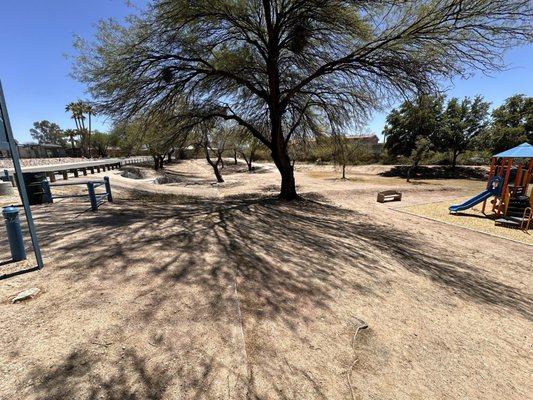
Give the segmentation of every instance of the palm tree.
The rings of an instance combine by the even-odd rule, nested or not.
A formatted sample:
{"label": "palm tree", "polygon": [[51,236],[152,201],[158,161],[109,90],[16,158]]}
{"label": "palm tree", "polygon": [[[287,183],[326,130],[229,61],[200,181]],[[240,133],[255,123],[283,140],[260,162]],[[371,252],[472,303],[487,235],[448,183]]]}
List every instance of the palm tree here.
{"label": "palm tree", "polygon": [[88,102],[80,102],[80,106],[82,111],[82,116],[84,112],[88,114],[88,151],[90,159],[92,157],[91,150],[91,116],[94,116],[95,114],[94,108],[92,104]]}
{"label": "palm tree", "polygon": [[77,132],[80,137],[80,145],[84,151],[84,145],[86,142],[85,138],[86,130],[84,121],[85,119],[84,113],[85,111],[84,104],[81,100],[76,102],[72,102],[66,105],[65,111],[71,113],[71,118],[75,120]]}
{"label": "palm tree", "polygon": [[65,136],[69,139],[71,143],[71,147],[74,148],[74,138],[78,133],[76,130],[72,129],[66,129],[64,132]]}

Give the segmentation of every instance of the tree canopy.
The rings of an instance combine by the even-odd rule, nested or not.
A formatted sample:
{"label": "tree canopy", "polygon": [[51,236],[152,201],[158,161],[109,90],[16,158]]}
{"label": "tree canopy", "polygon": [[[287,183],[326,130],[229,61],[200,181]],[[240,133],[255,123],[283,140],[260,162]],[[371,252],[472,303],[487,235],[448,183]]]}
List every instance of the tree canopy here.
{"label": "tree canopy", "polygon": [[424,138],[430,140],[431,137],[437,136],[442,128],[443,119],[444,97],[440,95],[421,95],[416,100],[403,102],[398,109],[393,109],[386,119],[386,124],[383,133],[386,140],[385,147],[391,154],[409,157],[416,147],[417,140]]}
{"label": "tree canopy", "polygon": [[361,121],[374,109],[397,97],[434,90],[439,79],[459,75],[467,76],[472,69],[491,70],[503,67],[501,51],[531,38],[531,18],[533,14],[528,0],[413,0],[409,1],[313,0],[154,0],[141,17],[131,17],[126,27],[109,20],[100,24],[95,44],[76,42],[80,50],[74,73],[89,89],[102,111],[118,119],[129,118],[136,114],[162,110],[180,121],[188,119],[191,125],[215,118],[232,121],[246,128],[269,149],[282,178],[281,197],[289,200],[297,197],[293,169],[287,149],[292,137],[313,134],[319,120],[338,130],[355,119]]}
{"label": "tree canopy", "polygon": [[516,146],[526,141],[533,144],[533,97],[527,97],[521,93],[508,98],[503,105],[493,110],[492,115],[493,123],[490,130],[485,138],[492,151],[496,153],[503,151]]}
{"label": "tree canopy", "polygon": [[58,145],[65,146],[66,142],[64,133],[58,124],[51,122],[47,120],[41,120],[33,123],[33,128],[30,129],[30,133],[33,139],[37,141],[40,144],[54,144]]}
{"label": "tree canopy", "polygon": [[484,134],[489,126],[489,111],[490,103],[484,101],[481,96],[477,96],[473,99],[466,97],[462,100],[455,98],[450,99],[447,105],[442,118],[442,126],[437,130],[433,136],[433,142],[438,150],[451,153],[452,168],[456,166],[458,156],[467,150],[472,149],[476,138]]}

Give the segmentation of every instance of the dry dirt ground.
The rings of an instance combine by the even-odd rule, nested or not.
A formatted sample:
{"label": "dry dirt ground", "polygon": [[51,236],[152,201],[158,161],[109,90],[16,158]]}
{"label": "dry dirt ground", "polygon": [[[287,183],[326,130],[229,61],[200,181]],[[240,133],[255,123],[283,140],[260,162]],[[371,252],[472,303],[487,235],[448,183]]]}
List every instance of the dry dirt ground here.
{"label": "dry dirt ground", "polygon": [[[376,166],[352,168],[349,181],[341,181],[332,167],[298,166],[297,181],[304,200],[285,204],[275,199],[279,176],[271,165],[261,165],[254,174],[246,174],[244,166],[225,167],[226,184],[215,185],[208,165],[199,160],[179,163],[168,169],[164,184],[152,183],[157,176],[147,170],[136,181],[110,172],[116,202],[104,205],[94,214],[81,199],[33,207],[46,264],[44,270],[0,281],[0,399],[442,399],[527,399],[532,395],[532,247],[399,212],[393,209],[399,204],[376,204],[376,191],[394,187],[404,192],[403,206],[456,199],[480,189],[482,181],[419,181],[415,184],[376,175],[385,167]],[[31,286],[42,290],[34,299],[11,305],[12,297]],[[369,328],[358,329],[364,320]]]}

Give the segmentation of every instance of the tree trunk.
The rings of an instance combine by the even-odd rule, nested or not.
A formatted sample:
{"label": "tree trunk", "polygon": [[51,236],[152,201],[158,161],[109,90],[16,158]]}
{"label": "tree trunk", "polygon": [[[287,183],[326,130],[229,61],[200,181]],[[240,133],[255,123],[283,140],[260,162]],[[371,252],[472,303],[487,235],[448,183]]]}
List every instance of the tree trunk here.
{"label": "tree trunk", "polygon": [[252,161],[253,157],[251,154],[250,158],[247,158],[246,154],[243,152],[241,152],[241,154],[246,163],[248,168],[248,172],[252,172]]}
{"label": "tree trunk", "polygon": [[205,156],[208,163],[213,169],[216,178],[218,183],[222,183],[225,181],[224,180],[219,170],[218,165],[221,160],[220,156],[217,157],[217,161],[213,162],[211,159],[207,145],[205,147]]}
{"label": "tree trunk", "polygon": [[91,143],[91,112],[89,112],[88,115],[88,152],[89,158],[92,158]]}
{"label": "tree trunk", "polygon": [[172,154],[176,151],[173,149],[167,153],[167,158],[168,156],[167,163],[171,163],[172,159]]}
{"label": "tree trunk", "polygon": [[256,150],[252,150],[250,154],[249,162],[247,162],[248,166],[248,172],[252,172],[253,170],[253,164],[252,166],[255,156]]}
{"label": "tree trunk", "polygon": [[272,155],[273,160],[280,173],[281,177],[281,190],[279,196],[280,199],[289,201],[294,200],[300,198],[297,194],[296,189],[294,174],[294,170],[289,156],[285,150],[281,155],[273,150]]}
{"label": "tree trunk", "polygon": [[212,165],[214,172],[214,173],[218,183],[223,183],[224,181],[223,177],[222,176],[219,171],[217,163],[215,163]]}
{"label": "tree trunk", "polygon": [[455,151],[453,151],[452,160],[452,169],[454,170],[456,169],[457,161],[457,160],[459,153]]}
{"label": "tree trunk", "polygon": [[211,166],[212,167],[216,178],[218,183],[223,183],[224,181],[223,177],[222,176],[218,167],[218,162],[212,162],[209,157],[208,162]]}
{"label": "tree trunk", "polygon": [[343,164],[342,167],[342,178],[343,180],[346,179],[346,175],[345,172],[346,168],[346,164]]}
{"label": "tree trunk", "polygon": [[407,182],[410,182],[411,175],[412,171],[416,168],[416,164],[411,164],[411,165],[407,171]]}
{"label": "tree trunk", "polygon": [[157,156],[152,156],[154,161],[154,170],[157,171],[159,170],[159,161]]}
{"label": "tree trunk", "polygon": [[234,165],[237,165],[238,164],[237,157],[237,151],[236,149],[232,150],[234,151]]}
{"label": "tree trunk", "polygon": [[164,157],[165,159],[164,155],[160,155],[158,156],[159,164],[159,169],[163,169],[164,167]]}

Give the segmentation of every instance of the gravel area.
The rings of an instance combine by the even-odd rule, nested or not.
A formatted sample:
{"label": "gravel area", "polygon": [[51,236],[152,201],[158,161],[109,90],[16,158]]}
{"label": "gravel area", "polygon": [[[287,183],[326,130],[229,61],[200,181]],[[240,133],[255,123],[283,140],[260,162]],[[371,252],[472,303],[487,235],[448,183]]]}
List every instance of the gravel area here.
{"label": "gravel area", "polygon": [[519,229],[501,226],[497,226],[494,221],[492,214],[486,216],[481,213],[481,204],[471,209],[463,211],[457,214],[449,214],[448,207],[452,204],[459,204],[465,200],[465,198],[457,198],[452,201],[438,202],[398,208],[398,210],[454,225],[459,227],[466,228],[504,238],[519,241],[533,246],[533,226],[527,233]]}

